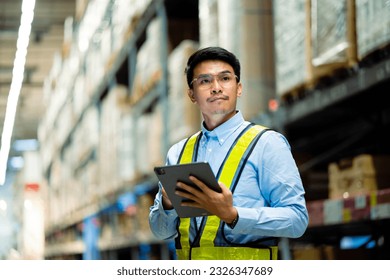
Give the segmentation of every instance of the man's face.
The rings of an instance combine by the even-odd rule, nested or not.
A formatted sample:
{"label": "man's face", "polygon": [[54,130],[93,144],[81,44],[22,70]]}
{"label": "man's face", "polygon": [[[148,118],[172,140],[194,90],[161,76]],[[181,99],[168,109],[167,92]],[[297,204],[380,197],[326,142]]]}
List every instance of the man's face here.
{"label": "man's face", "polygon": [[228,63],[217,60],[208,60],[200,63],[194,68],[194,79],[192,83],[192,89],[189,89],[188,94],[192,102],[198,105],[205,119],[212,118],[216,115],[224,115],[226,116],[235,114],[237,99],[241,94],[242,84],[237,82],[233,68]]}

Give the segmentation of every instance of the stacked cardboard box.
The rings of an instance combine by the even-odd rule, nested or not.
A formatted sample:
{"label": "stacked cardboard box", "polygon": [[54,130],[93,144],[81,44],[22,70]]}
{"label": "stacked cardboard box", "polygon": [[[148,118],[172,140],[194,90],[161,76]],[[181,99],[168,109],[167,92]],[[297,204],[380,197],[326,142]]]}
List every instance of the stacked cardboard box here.
{"label": "stacked cardboard box", "polygon": [[292,251],[293,259],[296,260],[330,260],[334,259],[334,249],[332,246],[326,245],[317,246],[311,245],[307,245],[305,246],[300,246],[295,247]]}
{"label": "stacked cardboard box", "polygon": [[315,200],[307,203],[307,208],[309,215],[309,226],[320,226],[324,224],[324,204],[323,200]]}
{"label": "stacked cardboard box", "polygon": [[384,155],[375,155],[363,154],[350,159],[345,159],[337,163],[336,162],[329,164],[328,168],[329,176],[329,198],[339,198],[359,195],[368,193],[371,191],[390,187],[390,174],[387,169],[390,165],[390,156]]}
{"label": "stacked cardboard box", "polygon": [[384,189],[382,190],[377,190],[375,194],[371,196],[371,207],[370,218],[375,220],[376,219],[381,219],[390,218],[390,189]]}
{"label": "stacked cardboard box", "polygon": [[368,220],[370,219],[371,207],[371,199],[372,195],[376,195],[374,193],[371,195],[359,195],[354,197],[350,197],[343,200],[343,216],[342,218],[343,222],[357,221],[364,220]]}
{"label": "stacked cardboard box", "polygon": [[309,214],[309,227],[346,223],[360,221],[377,220],[390,218],[390,188],[387,189],[375,190],[365,194],[357,195],[353,197],[322,200],[316,200],[307,202],[307,207]]}
{"label": "stacked cardboard box", "polygon": [[118,86],[111,89],[105,98],[102,102],[102,106],[100,118],[99,146],[97,156],[99,167],[99,181],[101,196],[117,191],[125,183],[132,182],[137,175],[137,171],[135,157],[135,144],[134,135],[136,135],[133,125],[133,116],[129,106],[126,107],[122,101],[122,97],[129,90],[124,86]]}
{"label": "stacked cardboard box", "polygon": [[162,67],[161,62],[163,58],[163,53],[161,50],[160,45],[162,41],[163,27],[161,19],[155,18],[148,26],[146,30],[146,40],[140,48],[137,55],[136,71],[135,72],[134,83],[131,89],[131,93],[134,104],[146,94],[151,91],[161,78],[162,76]]}
{"label": "stacked cardboard box", "polygon": [[162,131],[163,127],[162,118],[162,112],[160,106],[155,106],[154,111],[150,112],[152,113],[144,114],[137,118],[136,131],[134,139],[135,151],[135,165],[137,172],[141,176],[147,176],[151,174],[154,166],[161,165],[164,163],[165,154],[163,154],[162,147],[163,140],[162,137]]}

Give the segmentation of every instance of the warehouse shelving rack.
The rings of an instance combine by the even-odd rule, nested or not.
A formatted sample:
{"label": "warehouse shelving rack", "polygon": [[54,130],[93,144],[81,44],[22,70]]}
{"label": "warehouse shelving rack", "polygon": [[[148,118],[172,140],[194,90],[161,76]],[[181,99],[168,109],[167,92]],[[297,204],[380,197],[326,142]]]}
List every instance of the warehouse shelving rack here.
{"label": "warehouse shelving rack", "polygon": [[[121,186],[107,197],[100,197],[98,201],[86,205],[74,213],[66,216],[59,224],[51,225],[46,229],[46,242],[45,259],[146,259],[150,258],[167,259],[173,259],[174,255],[171,241],[165,241],[157,240],[153,235],[137,234],[128,237],[114,236],[118,225],[118,211],[117,207],[119,196],[132,193],[139,187],[143,187],[151,196],[157,192],[157,181],[152,174],[142,176],[134,181]],[[134,80],[137,56],[137,52],[144,42],[147,27],[152,20],[158,17],[161,21],[161,40],[159,47],[161,60],[160,65],[162,72],[161,77],[155,85],[143,96],[134,101],[132,107],[132,113],[135,119],[139,118],[144,112],[150,109],[157,100],[162,105],[163,113],[163,124],[168,125],[168,104],[167,100],[168,88],[168,32],[167,21],[170,16],[182,18],[183,10],[178,14],[177,7],[183,7],[183,3],[176,0],[152,0],[138,21],[130,36],[113,59],[112,63],[94,89],[91,100],[78,117],[67,136],[59,153],[63,153],[65,147],[69,143],[73,133],[82,120],[88,108],[93,107],[99,108],[102,101],[114,86],[121,84],[130,87]],[[110,224],[113,229],[114,235],[110,240],[98,240],[99,229],[94,228],[94,221],[98,218],[98,224],[102,221]],[[88,223],[93,226],[88,229],[96,232],[95,233],[92,247],[85,242],[85,227]],[[168,149],[168,128],[164,126],[162,138],[163,143],[161,152],[164,157]],[[198,2],[195,0],[185,4],[192,8],[187,11],[197,16]],[[83,162],[78,164],[80,168],[89,161],[96,159],[96,150],[93,149]],[[49,179],[51,170],[51,162],[44,167],[44,175]],[[105,17],[108,21],[114,1],[110,1],[106,11]],[[84,71],[83,60],[79,71]],[[60,241],[62,236],[68,236]],[[128,98],[132,98],[130,91]],[[57,114],[58,119],[61,110]]]}
{"label": "warehouse shelving rack", "polygon": [[[351,158],[362,153],[373,154],[390,154],[390,105],[388,101],[388,95],[390,91],[390,58],[389,45],[368,56],[356,66],[343,72],[341,76],[329,76],[326,84],[320,84],[301,93],[279,101],[279,106],[276,111],[264,113],[255,118],[255,122],[264,123],[284,133],[288,138],[294,155],[298,160],[298,167],[303,177],[308,203],[332,203],[337,201],[328,198],[328,164],[346,158]],[[344,209],[340,208],[339,214],[343,221],[326,224],[309,226],[306,232],[301,238],[292,240],[283,240],[281,248],[283,256],[291,257],[290,250],[297,246],[311,245],[319,247],[328,245],[337,249],[335,258],[364,259],[389,259],[390,234],[388,230],[390,223],[390,208],[380,217],[375,217],[375,210],[373,205],[364,218],[353,220],[342,218]],[[374,248],[366,248],[368,242],[357,249],[341,250],[341,241],[346,237],[363,236],[371,236],[370,241],[375,242]],[[306,175],[319,174],[321,182],[305,181]],[[356,196],[357,201],[365,196]],[[362,211],[357,207],[351,210]],[[341,204],[346,202],[340,199]]]}
{"label": "warehouse shelving rack", "polygon": [[[355,67],[347,70],[340,76],[331,76],[324,84],[320,84],[286,100],[279,100],[278,110],[259,115],[252,121],[271,127],[284,133],[290,142],[294,155],[298,157],[310,155],[310,160],[299,160],[298,164],[304,178],[310,173],[327,174],[327,166],[330,162],[362,153],[381,153],[390,154],[389,141],[390,107],[387,99],[390,87],[390,60],[388,48],[383,48],[379,59],[369,58]],[[88,106],[98,106],[112,87],[118,84],[130,85],[134,79],[137,50],[143,42],[145,29],[153,18],[160,17],[164,22],[162,26],[163,41],[161,45],[162,59],[161,64],[163,71],[162,78],[150,92],[134,104],[134,114],[135,118],[149,108],[157,99],[164,103],[168,91],[167,66],[167,12],[172,6],[183,5],[179,0],[153,0],[140,19],[132,35],[120,50],[111,67],[105,74],[94,91],[93,98]],[[120,195],[132,191],[139,185],[148,185],[151,192],[155,192],[157,182],[152,175],[121,187],[119,191],[95,203],[90,204],[62,220],[60,224],[51,226],[47,231],[46,237],[48,241],[53,241],[46,249],[46,258],[82,258],[86,251],[91,253],[82,240],[81,227],[85,220],[105,216],[115,229],[117,222],[115,203]],[[281,249],[285,252],[297,244],[311,244],[318,245],[329,244],[337,247],[343,237],[369,234],[376,238],[384,237],[384,242],[377,252],[377,256],[388,259],[389,244],[388,217],[375,220],[367,219],[320,226],[310,226],[302,238],[282,243]],[[114,236],[110,241],[95,240],[99,257],[105,259],[139,259],[153,257],[165,259],[172,258],[172,244],[156,240],[151,236],[126,238]],[[324,198],[324,189],[314,187],[309,181],[305,186],[308,201]],[[72,240],[57,245],[57,235],[68,235],[73,235]],[[168,145],[167,138],[168,129],[164,129],[164,141],[162,154],[166,153]],[[164,104],[164,123],[168,123],[168,105]],[[84,160],[94,160],[95,151],[91,151],[90,156]],[[196,0],[189,2],[193,9],[198,6]],[[74,128],[78,125],[84,116],[83,112],[76,122]],[[50,163],[45,170],[46,176],[50,176]],[[64,148],[73,133],[73,128],[64,144]],[[375,236],[380,231],[381,237]],[[109,17],[109,8],[106,16]]]}

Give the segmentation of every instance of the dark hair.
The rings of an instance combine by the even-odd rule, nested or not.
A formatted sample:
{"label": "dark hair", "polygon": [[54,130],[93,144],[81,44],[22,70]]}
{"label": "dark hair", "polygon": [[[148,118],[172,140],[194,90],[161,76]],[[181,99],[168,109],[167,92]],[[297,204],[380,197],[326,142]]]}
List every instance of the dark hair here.
{"label": "dark hair", "polygon": [[240,81],[240,63],[236,56],[232,53],[223,48],[219,47],[209,47],[198,50],[189,57],[185,71],[187,82],[189,87],[192,88],[191,83],[193,79],[193,72],[195,67],[200,63],[207,60],[218,60],[223,61],[227,63],[233,67],[234,73],[237,77],[237,80]]}

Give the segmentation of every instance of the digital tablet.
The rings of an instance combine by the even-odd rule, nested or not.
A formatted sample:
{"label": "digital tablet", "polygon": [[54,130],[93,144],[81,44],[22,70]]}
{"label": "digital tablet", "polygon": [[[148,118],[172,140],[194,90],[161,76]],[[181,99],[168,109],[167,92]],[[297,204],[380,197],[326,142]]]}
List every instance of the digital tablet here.
{"label": "digital tablet", "polygon": [[177,184],[179,181],[192,186],[195,188],[199,188],[189,180],[189,176],[192,175],[196,177],[217,192],[221,192],[221,189],[211,169],[210,165],[206,162],[197,162],[195,163],[161,166],[154,168],[154,171],[165,190],[175,209],[179,217],[187,217],[206,216],[211,214],[204,209],[185,206],[181,206],[182,201],[186,200],[186,199],[175,194],[176,189],[178,189]]}

